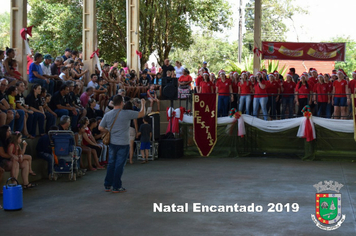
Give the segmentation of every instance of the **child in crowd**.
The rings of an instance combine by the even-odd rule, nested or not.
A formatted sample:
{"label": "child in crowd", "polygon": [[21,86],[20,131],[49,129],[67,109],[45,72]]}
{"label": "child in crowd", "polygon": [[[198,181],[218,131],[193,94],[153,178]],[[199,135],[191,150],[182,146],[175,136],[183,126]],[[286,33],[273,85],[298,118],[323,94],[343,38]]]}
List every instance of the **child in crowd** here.
{"label": "child in crowd", "polygon": [[155,102],[157,102],[157,110],[159,113],[160,109],[160,101],[157,97],[157,94],[155,90],[155,85],[153,84],[151,84],[149,88],[149,90],[147,90],[147,97],[150,102],[150,106],[152,110],[153,104]]}
{"label": "child in crowd", "polygon": [[156,63],[152,62],[151,66],[152,64],[151,71],[152,74],[156,74],[156,69],[155,64]]}
{"label": "child in crowd", "polygon": [[102,91],[106,91],[103,93],[95,93],[94,91],[95,97],[98,101],[100,108],[104,113],[107,102],[109,98],[107,94],[108,89],[107,91],[106,85],[104,85],[105,82],[106,81],[101,78],[99,78],[98,81],[98,87],[97,85],[96,90]]}
{"label": "child in crowd", "polygon": [[[35,176],[36,174],[32,169],[32,157],[29,155],[25,155],[26,148],[27,146],[27,142],[24,140],[22,140],[22,134],[19,132],[14,132],[10,137],[10,142],[8,148],[8,153],[13,159],[18,161],[20,164],[23,160],[27,160],[29,164],[29,174]],[[20,147],[21,142],[23,145],[23,149],[21,149],[21,145]]]}
{"label": "child in crowd", "polygon": [[22,81],[25,85],[25,86],[27,90],[28,81],[24,79],[23,78],[21,73],[17,71],[17,69],[18,65],[16,60],[13,60],[9,61],[9,63],[10,70],[13,74],[13,75],[17,80]]}
{"label": "child in crowd", "polygon": [[[75,134],[76,146],[80,147],[82,149],[82,153],[85,153],[88,159],[88,170],[92,171],[96,171],[96,167],[95,169],[92,165],[91,156],[92,158],[92,150],[88,147],[84,145],[83,144],[83,134],[85,134],[85,129],[87,128],[86,124],[80,124],[79,122],[78,127],[78,133]],[[81,168],[84,168],[84,165],[82,161],[82,158],[80,158],[80,164]]]}
{"label": "child in crowd", "polygon": [[141,135],[140,140],[141,144],[140,148],[142,157],[144,160],[141,164],[147,163],[148,162],[148,158],[150,147],[150,142],[152,135],[152,131],[151,126],[147,123],[149,122],[149,118],[147,115],[143,118],[143,122],[145,123],[141,124],[141,125],[139,129],[138,135]]}

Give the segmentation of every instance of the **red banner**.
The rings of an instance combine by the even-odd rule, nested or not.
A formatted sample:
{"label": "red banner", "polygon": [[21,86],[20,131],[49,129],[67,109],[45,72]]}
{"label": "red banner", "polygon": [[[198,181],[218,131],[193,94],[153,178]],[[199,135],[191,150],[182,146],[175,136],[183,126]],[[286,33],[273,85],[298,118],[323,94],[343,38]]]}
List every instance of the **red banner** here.
{"label": "red banner", "polygon": [[217,140],[217,93],[215,96],[211,94],[194,94],[193,101],[193,124],[194,140],[197,146],[201,156],[209,156],[215,145]]}
{"label": "red banner", "polygon": [[262,42],[262,59],[279,60],[277,59],[286,60],[306,60],[329,61],[345,61],[345,43],[302,43],[280,42]]}

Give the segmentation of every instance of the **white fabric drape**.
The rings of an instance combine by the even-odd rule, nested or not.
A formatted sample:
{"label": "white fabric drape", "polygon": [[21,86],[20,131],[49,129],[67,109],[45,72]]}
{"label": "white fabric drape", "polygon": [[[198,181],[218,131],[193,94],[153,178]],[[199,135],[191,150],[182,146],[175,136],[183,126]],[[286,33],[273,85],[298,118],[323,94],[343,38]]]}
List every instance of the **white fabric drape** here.
{"label": "white fabric drape", "polygon": [[[242,116],[244,120],[244,122],[265,132],[273,133],[278,132],[285,131],[299,126],[304,125],[303,120],[305,117],[294,118],[281,120],[267,121],[248,115],[243,114]],[[335,132],[352,133],[354,132],[353,120],[338,120],[322,118],[313,116],[311,123],[315,123],[315,124]],[[220,117],[216,120],[218,124],[230,124],[234,122],[234,118],[226,117]],[[183,123],[188,123],[193,124],[193,117],[185,114],[183,118]]]}

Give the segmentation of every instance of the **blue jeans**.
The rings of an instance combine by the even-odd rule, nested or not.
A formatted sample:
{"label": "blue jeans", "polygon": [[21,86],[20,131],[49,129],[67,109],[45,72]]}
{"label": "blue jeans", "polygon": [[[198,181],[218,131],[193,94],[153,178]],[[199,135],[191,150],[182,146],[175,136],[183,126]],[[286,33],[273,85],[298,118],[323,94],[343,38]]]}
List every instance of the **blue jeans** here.
{"label": "blue jeans", "polygon": [[263,113],[264,120],[266,120],[268,119],[267,108],[268,97],[260,97],[258,98],[254,97],[253,104],[253,116],[257,117],[258,112],[259,108],[260,105]]}
{"label": "blue jeans", "polygon": [[326,110],[326,118],[331,118],[332,111],[332,107],[331,103],[327,103]]}
{"label": "blue jeans", "polygon": [[44,79],[34,78],[30,81],[29,82],[31,83],[38,84],[42,85],[40,86],[46,88],[47,92],[48,91],[52,96],[54,92],[54,81],[50,79],[50,83],[48,85],[47,83]]}
{"label": "blue jeans", "polygon": [[219,96],[218,99],[218,117],[225,116],[229,115],[228,114],[229,98],[231,97],[227,96]]}
{"label": "blue jeans", "polygon": [[56,116],[60,117],[64,115],[67,115],[71,117],[71,128],[74,132],[75,131],[77,127],[77,123],[79,116],[79,110],[77,110],[77,115],[75,115],[70,111],[66,109],[57,109],[53,111],[58,115]]}
{"label": "blue jeans", "polygon": [[243,112],[243,107],[245,104],[246,114],[250,115],[250,111],[249,111],[251,100],[251,95],[241,95],[240,98],[239,111]]}
{"label": "blue jeans", "polygon": [[273,119],[277,119],[276,110],[277,110],[276,107],[277,109],[276,100],[277,96],[273,95],[268,97],[267,112],[270,110],[270,115],[272,118]]}
{"label": "blue jeans", "polygon": [[109,160],[107,170],[107,172],[104,184],[106,186],[112,186],[114,190],[115,189],[118,189],[122,187],[122,183],[121,179],[124,169],[124,167],[129,156],[129,152],[130,148],[129,145],[119,145],[109,144]]}
{"label": "blue jeans", "polygon": [[[288,119],[289,118],[293,118],[294,109],[293,111],[294,105],[294,95],[290,95],[287,97],[283,97],[282,104],[282,110],[281,119],[284,119],[285,117],[285,113],[287,105],[288,105],[289,115]],[[303,109],[302,107],[301,109]]]}
{"label": "blue jeans", "polygon": [[35,137],[36,136],[37,122],[38,124],[39,130],[39,134],[43,134],[45,133],[44,128],[44,115],[41,113],[35,112],[32,114],[28,114],[27,127],[29,134]]}
{"label": "blue jeans", "polygon": [[22,110],[12,110],[14,114],[14,118],[16,115],[16,111],[19,115],[19,117],[16,121],[16,127],[14,130],[15,123],[15,119],[12,120],[9,124],[9,125],[11,128],[11,130],[16,131],[22,132],[23,128],[24,128],[24,124],[25,112]]}
{"label": "blue jeans", "polygon": [[38,153],[40,158],[43,159],[48,162],[48,174],[51,174],[52,173],[53,159],[53,155],[48,153],[42,152],[40,152]]}

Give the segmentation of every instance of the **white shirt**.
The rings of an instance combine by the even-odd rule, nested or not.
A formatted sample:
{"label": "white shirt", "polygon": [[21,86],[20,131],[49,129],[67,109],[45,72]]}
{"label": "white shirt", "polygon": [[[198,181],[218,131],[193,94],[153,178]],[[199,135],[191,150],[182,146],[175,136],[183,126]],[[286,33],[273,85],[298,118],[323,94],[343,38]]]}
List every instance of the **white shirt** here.
{"label": "white shirt", "polygon": [[178,78],[183,75],[184,68],[182,65],[179,69],[176,65],[174,68],[175,68],[176,76]]}
{"label": "white shirt", "polygon": [[95,83],[92,81],[90,81],[87,85],[87,87],[94,87],[92,88],[96,89],[98,85],[99,84],[95,82]]}
{"label": "white shirt", "polygon": [[62,73],[58,76],[64,81],[66,77],[67,76],[63,73]]}
{"label": "white shirt", "polygon": [[50,65],[46,66],[43,61],[41,64],[40,62],[40,65],[44,75],[46,75],[51,76],[51,72]]}

